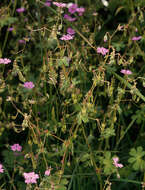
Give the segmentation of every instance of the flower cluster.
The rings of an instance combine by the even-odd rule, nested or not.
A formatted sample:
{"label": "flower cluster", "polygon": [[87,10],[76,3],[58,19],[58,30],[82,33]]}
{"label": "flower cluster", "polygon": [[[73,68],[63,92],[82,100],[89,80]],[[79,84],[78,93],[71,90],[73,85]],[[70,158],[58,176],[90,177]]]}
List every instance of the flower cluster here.
{"label": "flower cluster", "polygon": [[25,183],[28,184],[30,184],[37,183],[36,179],[39,179],[39,175],[34,173],[34,172],[25,173],[24,171],[24,175],[23,173],[25,179]]}
{"label": "flower cluster", "polygon": [[[56,6],[62,8],[66,8],[64,7],[68,8],[68,12],[71,14],[78,13],[79,16],[82,16],[85,11],[85,8],[81,7],[78,7],[78,5],[74,3],[70,3],[66,4],[66,3],[53,2],[52,4]],[[50,6],[50,2],[47,2],[44,4],[48,3],[48,6]],[[67,19],[66,15],[64,18]],[[67,16],[69,16],[68,14]]]}
{"label": "flower cluster", "polygon": [[106,55],[109,51],[109,50],[103,47],[98,47],[97,49],[97,53],[104,55]]}
{"label": "flower cluster", "polygon": [[69,13],[74,14],[77,10],[78,7],[77,4],[73,3],[72,4],[71,3],[69,7],[68,5],[68,9]]}
{"label": "flower cluster", "polygon": [[[28,173],[24,172],[23,175],[25,179],[25,183],[28,184],[33,184],[38,182],[35,180],[39,179],[39,175],[34,172],[30,172]],[[45,175],[48,176],[50,175],[52,167],[51,169],[51,167],[45,171]]]}
{"label": "flower cluster", "polygon": [[[69,11],[70,15],[68,14],[64,14],[64,19],[69,20],[67,21],[74,22],[76,19],[76,17],[71,16],[75,14],[73,13],[78,13],[79,16],[82,16],[85,11],[85,8],[81,7],[78,7],[78,5],[74,3],[69,3],[64,5],[63,6],[63,7],[67,7],[68,9],[68,13]],[[53,4],[55,3],[57,2],[53,2]]]}
{"label": "flower cluster", "polygon": [[3,173],[4,171],[3,166],[4,165],[0,164],[0,173]]}
{"label": "flower cluster", "polygon": [[129,70],[122,69],[120,72],[126,75],[131,75],[133,73]]}
{"label": "flower cluster", "polygon": [[11,63],[11,60],[7,58],[0,58],[0,64],[7,64]]}
{"label": "flower cluster", "polygon": [[119,159],[118,157],[114,157],[113,160],[113,164],[114,164],[116,168],[122,168],[124,166],[122,164],[118,163]]}
{"label": "flower cluster", "polygon": [[28,89],[31,89],[35,87],[33,86],[35,86],[33,82],[25,82],[23,86]]}
{"label": "flower cluster", "polygon": [[[63,3],[53,2],[53,5],[55,5],[59,7],[64,8],[64,7],[68,8],[68,13],[69,11],[70,15],[68,14],[64,14],[64,19],[69,20],[67,21],[74,22],[76,19],[76,17],[72,16],[73,14],[77,12],[79,16],[82,16],[83,12],[84,14],[85,9],[82,7],[78,7],[78,5],[74,3],[67,3],[69,4]],[[60,39],[60,40],[69,41],[67,40],[72,40],[74,37],[75,31],[71,28],[69,27],[67,30],[67,34],[64,34]]]}
{"label": "flower cluster", "polygon": [[79,8],[77,4],[73,3],[69,3],[68,6],[68,12],[72,14],[76,13],[77,12],[79,16],[82,16],[85,11],[85,8],[81,7]]}
{"label": "flower cluster", "polygon": [[67,41],[68,40],[72,40],[74,37],[75,31],[71,28],[69,27],[67,30],[67,34],[62,36],[60,39],[63,40]]}
{"label": "flower cluster", "polygon": [[13,151],[17,151],[21,152],[22,148],[23,147],[18,144],[15,144],[11,146],[11,150]]}

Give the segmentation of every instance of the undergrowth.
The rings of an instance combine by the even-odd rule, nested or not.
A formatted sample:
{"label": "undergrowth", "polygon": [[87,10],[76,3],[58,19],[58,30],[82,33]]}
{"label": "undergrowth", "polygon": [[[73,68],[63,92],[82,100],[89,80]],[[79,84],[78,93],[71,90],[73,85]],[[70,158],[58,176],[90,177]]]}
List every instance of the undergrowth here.
{"label": "undergrowth", "polygon": [[0,103],[0,190],[7,190],[43,190],[47,189],[56,190],[112,190],[145,189],[145,145],[144,141],[145,135],[145,56],[144,52],[145,42],[145,13],[144,0],[124,0],[120,1],[112,0],[98,0],[94,1],[88,0],[76,0],[71,3],[66,0],[62,2],[31,0],[20,1],[13,0],[0,2]]}

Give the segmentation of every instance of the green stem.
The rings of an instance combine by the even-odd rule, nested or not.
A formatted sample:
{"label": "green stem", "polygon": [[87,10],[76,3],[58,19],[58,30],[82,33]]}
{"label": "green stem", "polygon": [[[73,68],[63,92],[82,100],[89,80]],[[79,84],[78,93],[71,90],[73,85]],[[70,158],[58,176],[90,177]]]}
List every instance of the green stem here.
{"label": "green stem", "polygon": [[[58,14],[56,10],[51,7],[46,7],[53,12],[53,13]],[[43,5],[45,5],[45,3],[39,0],[38,1],[39,3]]]}
{"label": "green stem", "polygon": [[[98,170],[98,168],[95,161],[93,154],[93,153],[90,146],[87,138],[85,133],[84,126],[82,126],[83,134],[87,144],[90,151],[91,161],[92,159],[93,165],[94,165],[96,170]],[[102,186],[102,182],[100,173],[97,173],[97,175],[99,180],[100,186],[100,190],[104,189],[103,188]]]}
{"label": "green stem", "polygon": [[[6,46],[7,41],[8,39],[9,31],[7,29],[6,35],[4,41],[4,43],[2,49],[2,55]],[[11,17],[12,16],[13,16],[16,8],[17,2],[17,0],[15,0],[13,9]],[[11,25],[8,25],[8,29],[9,27]]]}
{"label": "green stem", "polygon": [[9,179],[9,182],[13,188],[13,190],[17,190],[14,184],[12,179],[11,178],[7,169],[3,166],[5,172]]}
{"label": "green stem", "polygon": [[[42,42],[41,31],[38,33],[40,33],[39,37],[40,41],[40,45],[41,53],[41,58],[43,61],[43,51],[42,47],[43,49]],[[38,16],[37,16],[39,27],[41,28],[40,15],[40,13],[39,9],[40,11],[38,4],[36,2],[38,12]]]}
{"label": "green stem", "polygon": [[71,176],[70,182],[68,188],[68,190],[70,190],[72,185],[73,179],[75,175],[77,168],[79,164],[79,160],[78,163],[76,165],[74,171],[73,169],[73,174]]}
{"label": "green stem", "polygon": [[117,149],[117,148],[121,141],[124,137],[125,135],[131,127],[137,118],[138,117],[134,117],[133,119],[126,129],[124,133],[120,138],[117,143],[115,148]]}
{"label": "green stem", "polygon": [[141,184],[143,183],[138,181],[126,179],[110,179],[110,181],[117,181],[121,182],[130,183]]}

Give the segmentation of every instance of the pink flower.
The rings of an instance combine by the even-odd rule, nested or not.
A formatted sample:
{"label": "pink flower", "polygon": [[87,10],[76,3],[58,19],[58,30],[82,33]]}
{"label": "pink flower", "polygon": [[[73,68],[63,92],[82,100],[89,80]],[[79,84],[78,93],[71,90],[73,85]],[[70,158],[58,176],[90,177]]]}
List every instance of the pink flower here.
{"label": "pink flower", "polygon": [[97,49],[97,53],[99,53],[103,55],[106,55],[109,51],[109,50],[103,47],[98,47]]}
{"label": "pink flower", "polygon": [[143,37],[141,36],[137,36],[139,37],[134,36],[132,39],[133,41],[137,41],[141,39]]}
{"label": "pink flower", "polygon": [[49,169],[45,171],[45,175],[49,176],[51,171],[51,168],[49,168]]}
{"label": "pink flower", "polygon": [[27,42],[24,40],[19,40],[20,45],[21,44],[25,44]]}
{"label": "pink flower", "polygon": [[33,82],[25,82],[24,85],[24,87],[30,89],[34,88],[34,86],[35,86]]}
{"label": "pink flower", "polygon": [[53,2],[53,5],[57,5],[55,6],[60,7],[62,8],[66,7],[66,3]]}
{"label": "pink flower", "polygon": [[4,165],[0,164],[0,173],[3,173],[4,171],[3,166]]}
{"label": "pink flower", "polygon": [[66,35],[63,35],[60,39],[65,41],[70,40],[71,40],[75,37],[69,34]]}
{"label": "pink flower", "polygon": [[77,8],[76,11],[78,12],[79,16],[82,16],[85,11],[85,8],[81,7],[79,8]]}
{"label": "pink flower", "polygon": [[51,6],[51,2],[45,2],[45,6],[50,7]]}
{"label": "pink flower", "polygon": [[25,11],[26,9],[22,7],[23,8],[19,8],[15,10],[19,13],[20,13]]}
{"label": "pink flower", "polygon": [[126,75],[131,75],[133,73],[129,70],[122,69],[120,72]]}
{"label": "pink flower", "polygon": [[0,58],[0,64],[7,64],[11,63],[11,60],[7,58]]}
{"label": "pink flower", "polygon": [[119,168],[117,167],[122,168],[123,166],[123,165],[118,163],[119,159],[118,157],[114,157],[113,159],[113,163],[115,166],[115,167]]}
{"label": "pink flower", "polygon": [[8,31],[13,31],[14,29],[15,28],[12,27],[8,28]]}
{"label": "pink flower", "polygon": [[74,17],[72,17],[67,14],[65,14],[64,16],[64,20],[65,19],[71,22],[75,21],[77,19]]}
{"label": "pink flower", "polygon": [[18,144],[15,144],[11,146],[11,150],[14,151],[16,151],[21,152],[22,148],[23,147]]}
{"label": "pink flower", "polygon": [[73,30],[70,26],[67,30],[67,33],[71,35],[74,35],[75,34],[75,30]]}
{"label": "pink flower", "polygon": [[36,179],[39,179],[39,175],[34,173],[34,172],[25,173],[24,171],[24,175],[23,173],[25,179],[25,183],[28,184],[30,184],[37,183]]}
{"label": "pink flower", "polygon": [[77,10],[78,7],[76,3],[75,5],[73,2],[73,4],[69,6],[68,11],[72,14],[74,14]]}

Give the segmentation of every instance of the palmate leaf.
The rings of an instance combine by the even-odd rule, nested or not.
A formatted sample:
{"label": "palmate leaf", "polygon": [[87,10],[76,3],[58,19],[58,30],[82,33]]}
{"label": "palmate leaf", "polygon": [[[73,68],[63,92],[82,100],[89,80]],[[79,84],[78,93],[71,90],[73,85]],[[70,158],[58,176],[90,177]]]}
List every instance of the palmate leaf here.
{"label": "palmate leaf", "polygon": [[132,148],[129,154],[132,156],[133,156],[137,153],[136,152],[135,148]]}
{"label": "palmate leaf", "polygon": [[116,172],[115,167],[114,167],[111,155],[111,152],[108,151],[104,153],[104,157],[101,157],[100,159],[100,163],[103,164],[104,169],[104,173],[107,175],[111,175],[112,173]]}
{"label": "palmate leaf", "polygon": [[136,161],[133,165],[133,169],[137,171],[138,170],[144,171],[145,167],[145,161],[140,159],[141,160]]}
{"label": "palmate leaf", "polygon": [[127,160],[129,161],[127,162],[132,163],[136,161],[136,158],[132,157]]}
{"label": "palmate leaf", "polygon": [[139,171],[137,170],[144,171],[145,169],[145,160],[144,162],[145,151],[142,150],[144,149],[140,146],[136,148],[138,149],[137,150],[134,148],[131,149],[129,153],[131,156],[128,160],[129,163],[131,163],[134,170]]}

